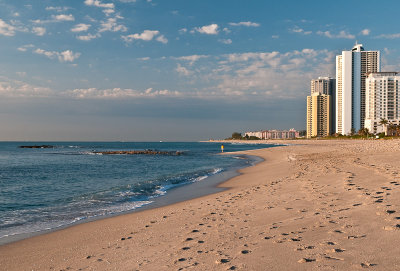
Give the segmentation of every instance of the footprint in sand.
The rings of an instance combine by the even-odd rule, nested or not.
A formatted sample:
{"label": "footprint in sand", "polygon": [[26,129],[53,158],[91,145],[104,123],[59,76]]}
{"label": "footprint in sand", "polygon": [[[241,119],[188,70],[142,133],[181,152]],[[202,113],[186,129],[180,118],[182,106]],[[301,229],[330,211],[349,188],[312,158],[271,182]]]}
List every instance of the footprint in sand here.
{"label": "footprint in sand", "polygon": [[360,265],[361,267],[366,268],[372,267],[378,265],[376,264],[371,263],[365,262],[367,263],[361,263]]}
{"label": "footprint in sand", "polygon": [[314,258],[303,258],[298,261],[300,263],[307,263],[314,262],[317,260]]}
{"label": "footprint in sand", "polygon": [[216,261],[218,262],[215,263],[220,264],[231,262],[230,261],[230,260],[225,258],[221,259]]}
{"label": "footprint in sand", "polygon": [[264,239],[267,240],[274,238],[274,236],[265,236]]}
{"label": "footprint in sand", "polygon": [[325,256],[325,259],[332,260],[343,261],[344,259],[343,258],[339,258],[330,256]]}
{"label": "footprint in sand", "polygon": [[295,250],[300,251],[306,250],[315,249],[315,246],[310,245],[308,246],[302,246],[295,249]]}
{"label": "footprint in sand", "polygon": [[355,239],[362,238],[366,237],[366,235],[354,236],[356,235],[351,235],[346,237],[348,238],[346,239]]}
{"label": "footprint in sand", "polygon": [[336,243],[331,241],[327,241],[326,244],[329,245],[336,245]]}
{"label": "footprint in sand", "polygon": [[340,253],[345,251],[345,249],[337,248],[333,249],[332,248],[332,252]]}

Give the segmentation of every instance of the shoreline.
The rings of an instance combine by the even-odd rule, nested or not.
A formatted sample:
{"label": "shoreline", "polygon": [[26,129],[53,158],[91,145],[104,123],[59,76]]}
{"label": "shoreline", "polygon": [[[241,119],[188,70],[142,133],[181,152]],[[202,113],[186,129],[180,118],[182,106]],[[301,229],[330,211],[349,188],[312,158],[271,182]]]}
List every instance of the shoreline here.
{"label": "shoreline", "polygon": [[87,269],[92,270],[173,270],[181,269],[212,270],[362,270],[369,268],[376,270],[395,270],[400,268],[400,260],[397,256],[400,252],[400,174],[397,170],[397,164],[400,157],[400,141],[360,141],[299,142],[295,145],[238,152],[261,157],[266,160],[254,166],[239,170],[241,174],[217,186],[229,189],[213,194],[149,210],[107,218],[74,226],[66,229],[0,246],[0,265],[7,270]]}
{"label": "shoreline", "polygon": [[[240,175],[239,170],[244,168],[253,166],[258,163],[262,162],[262,159],[256,156],[246,155],[242,155],[247,159],[249,164],[242,167],[235,167],[223,172],[209,176],[203,181],[183,184],[168,190],[166,194],[153,198],[151,202],[131,210],[114,213],[106,215],[101,215],[87,218],[64,225],[49,229],[45,229],[33,232],[14,234],[0,238],[0,247],[9,244],[25,240],[34,237],[66,229],[82,224],[123,215],[135,213],[156,208],[159,208],[181,202],[190,200],[220,192],[228,189],[219,187],[219,185],[236,176]],[[227,152],[223,155],[235,155],[235,152]]]}

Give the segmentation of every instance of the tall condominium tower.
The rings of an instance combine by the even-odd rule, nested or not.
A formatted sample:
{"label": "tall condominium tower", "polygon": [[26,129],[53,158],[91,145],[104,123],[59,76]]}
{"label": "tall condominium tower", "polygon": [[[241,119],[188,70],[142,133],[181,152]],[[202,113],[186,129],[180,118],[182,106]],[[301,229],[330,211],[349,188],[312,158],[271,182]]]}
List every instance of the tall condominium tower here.
{"label": "tall condominium tower", "polygon": [[330,95],[330,107],[329,105],[330,110],[329,114],[330,118],[329,120],[330,124],[330,129],[329,134],[335,134],[336,114],[336,80],[330,77],[318,77],[318,79],[312,79],[311,82],[311,96],[315,93],[325,94],[326,95]]}
{"label": "tall condominium tower", "polygon": [[365,51],[362,44],[356,44],[351,51],[342,51],[341,55],[336,56],[336,132],[342,134],[349,134],[352,128],[357,131],[364,127],[365,111],[365,80],[367,73],[374,72],[380,72],[380,51]]}
{"label": "tall condominium tower", "polygon": [[311,95],[314,93],[319,92],[317,93],[328,95],[333,95],[335,92],[335,79],[334,79],[330,77],[318,77],[318,79],[312,79],[311,82]]}
{"label": "tall condominium tower", "polygon": [[369,129],[370,132],[377,133],[384,132],[384,127],[380,123],[381,119],[384,119],[393,124],[400,125],[400,75],[396,72],[380,72],[378,73],[369,73],[366,79],[366,104],[365,127]]}
{"label": "tall condominium tower", "polygon": [[307,96],[307,138],[316,137],[320,137],[329,136],[331,128],[330,127],[330,115],[331,95],[320,94],[319,92],[314,92],[311,96]]}

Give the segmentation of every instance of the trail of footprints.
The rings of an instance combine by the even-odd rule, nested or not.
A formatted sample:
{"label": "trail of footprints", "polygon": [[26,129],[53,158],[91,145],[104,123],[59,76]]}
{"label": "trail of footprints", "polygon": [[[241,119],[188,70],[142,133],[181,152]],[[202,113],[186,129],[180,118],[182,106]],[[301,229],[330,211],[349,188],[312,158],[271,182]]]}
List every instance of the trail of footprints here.
{"label": "trail of footprints", "polygon": [[[348,240],[356,241],[367,237],[367,235],[353,230],[353,226],[346,217],[345,212],[364,205],[356,199],[346,208],[338,208],[335,203],[341,199],[338,193],[327,190],[330,184],[321,184],[311,178],[307,178],[307,175],[341,174],[345,175],[343,182],[343,191],[360,195],[368,198],[371,203],[377,206],[377,215],[385,216],[388,224],[383,227],[384,230],[400,230],[400,211],[390,203],[391,193],[400,188],[400,174],[390,166],[375,168],[376,173],[389,177],[389,181],[376,189],[364,187],[357,179],[356,173],[350,171],[344,172],[334,165],[341,163],[339,158],[333,156],[321,165],[311,158],[307,163],[313,163],[313,172],[309,171],[309,166],[302,162],[302,156],[296,156],[297,161],[293,161],[298,170],[296,174],[287,178],[278,179],[267,185],[255,186],[243,191],[235,193],[229,193],[227,199],[217,195],[216,199],[219,205],[213,205],[213,211],[203,217],[196,226],[186,225],[185,231],[182,235],[181,247],[171,254],[173,266],[178,270],[188,269],[201,265],[201,260],[206,256],[215,259],[215,266],[227,270],[235,270],[242,269],[240,265],[236,260],[237,256],[251,255],[256,248],[253,243],[247,241],[250,237],[246,234],[247,226],[237,228],[235,221],[241,220],[246,223],[251,220],[248,214],[244,216],[235,214],[234,209],[241,208],[236,202],[245,198],[251,203],[250,191],[264,193],[266,198],[264,207],[265,212],[277,208],[296,214],[286,221],[277,221],[265,226],[265,230],[259,233],[259,246],[274,244],[287,246],[299,255],[298,264],[315,264],[319,265],[345,261],[347,248],[338,241],[329,240],[329,236],[340,235],[343,244]],[[302,191],[308,193],[309,200],[318,199],[323,200],[323,207],[317,208],[296,208],[295,201],[306,200],[300,195],[289,204],[279,201],[279,191],[285,183],[300,178],[302,182]],[[208,245],[207,238],[211,238],[214,234],[222,240],[234,238],[241,241],[241,245],[233,248],[227,243],[212,247]],[[134,240],[137,232],[132,231],[117,242],[106,248],[121,249],[124,243]],[[149,221],[140,231],[146,231],[155,224],[169,219],[175,213],[171,213],[158,220]],[[326,240],[309,240],[308,236],[315,231],[326,231]],[[99,255],[87,255],[86,260],[100,262],[108,260]],[[359,262],[359,268],[373,268],[377,263]],[[301,221],[316,218],[315,223],[307,226],[301,226]],[[355,163],[361,167],[369,168],[375,165],[365,165],[360,159],[355,159]],[[144,258],[138,265],[139,269],[150,262]],[[294,230],[287,230],[294,225],[299,227]],[[187,210],[189,214],[194,214],[194,210]],[[232,230],[225,232],[224,227]],[[205,201],[206,206],[211,204]],[[268,202],[268,197],[272,198]]]}
{"label": "trail of footprints", "polygon": [[[327,241],[316,244],[303,244],[303,239],[301,234],[309,230],[313,231],[315,229],[303,227],[297,231],[286,232],[282,232],[265,236],[264,239],[273,241],[278,244],[287,243],[300,243],[295,247],[295,251],[302,252],[303,256],[297,261],[300,263],[311,263],[324,260],[331,261],[342,261],[345,259],[339,256],[347,250],[338,244],[332,241]],[[336,209],[335,201],[339,200],[334,193],[324,192],[325,185],[319,185],[311,179],[306,179],[306,183],[303,185],[303,189],[310,192],[314,198],[325,199],[324,203],[327,207],[320,210],[315,210],[314,215],[324,216],[328,223],[333,225],[338,224],[342,226],[338,229],[330,230],[328,234],[343,234],[345,239],[349,240],[365,238],[366,234],[355,235],[346,233],[343,229],[352,228],[352,225],[345,223],[347,216],[336,216],[340,213],[362,205],[362,203],[353,203],[351,207],[347,208]],[[346,191],[354,190],[369,193],[368,190],[354,183],[354,179],[355,175],[350,172],[346,172],[350,175],[346,179]],[[341,173],[341,171],[334,167],[329,168],[322,165],[316,168],[326,174],[330,172]],[[308,174],[315,174],[315,172],[307,173],[307,167],[300,166],[300,173],[293,177],[295,178],[304,177]],[[376,266],[374,263],[362,262],[359,267],[366,268]],[[271,224],[270,230],[276,230],[280,228],[281,222]],[[323,222],[317,225],[312,228],[327,227]],[[383,196],[378,196],[377,201],[383,201]],[[387,213],[394,214],[395,210],[387,210]],[[391,190],[389,187],[382,187],[382,189]],[[286,210],[291,210],[293,207],[286,207]],[[397,182],[390,182],[394,185],[397,185]],[[377,192],[378,195],[384,193]],[[293,220],[299,219],[295,217]],[[328,249],[329,246],[333,247]],[[300,210],[302,213],[304,210]],[[336,217],[333,216],[335,213]]]}

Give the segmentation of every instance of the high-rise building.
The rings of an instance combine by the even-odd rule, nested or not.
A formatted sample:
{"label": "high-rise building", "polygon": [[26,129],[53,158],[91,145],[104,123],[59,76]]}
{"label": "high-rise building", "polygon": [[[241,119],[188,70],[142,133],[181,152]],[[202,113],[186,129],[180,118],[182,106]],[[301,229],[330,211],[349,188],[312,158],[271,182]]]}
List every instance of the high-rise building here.
{"label": "high-rise building", "polygon": [[364,127],[365,111],[365,80],[367,73],[374,72],[380,72],[380,51],[365,51],[362,44],[356,44],[351,51],[342,51],[341,55],[336,56],[336,132],[342,134],[349,134],[353,128],[356,131]]}
{"label": "high-rise building", "polygon": [[311,96],[315,93],[325,94],[326,95],[330,95],[330,128],[329,134],[334,134],[335,132],[336,116],[336,84],[335,82],[336,80],[330,77],[318,77],[318,79],[312,79],[311,82]]}
{"label": "high-rise building", "polygon": [[380,72],[376,73],[369,73],[366,79],[366,96],[365,127],[369,129],[370,132],[377,133],[384,132],[384,125],[380,124],[382,119],[387,120],[389,125],[390,124],[400,125],[400,75],[396,72]]}
{"label": "high-rise building", "polygon": [[311,82],[311,95],[314,93],[319,92],[317,93],[328,95],[333,95],[335,92],[335,79],[334,79],[330,77],[318,77],[318,79],[312,79]]}
{"label": "high-rise building", "polygon": [[331,95],[320,94],[319,92],[314,92],[311,96],[307,96],[307,138],[316,137],[324,137],[329,135],[331,130],[330,123],[331,116],[330,115],[331,109],[330,111],[331,101]]}

